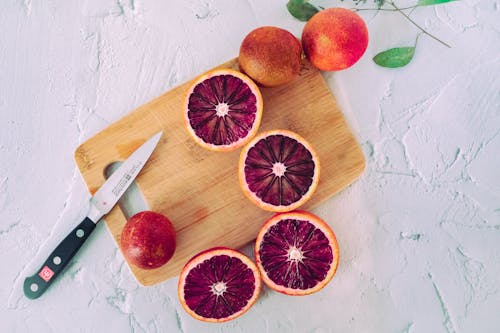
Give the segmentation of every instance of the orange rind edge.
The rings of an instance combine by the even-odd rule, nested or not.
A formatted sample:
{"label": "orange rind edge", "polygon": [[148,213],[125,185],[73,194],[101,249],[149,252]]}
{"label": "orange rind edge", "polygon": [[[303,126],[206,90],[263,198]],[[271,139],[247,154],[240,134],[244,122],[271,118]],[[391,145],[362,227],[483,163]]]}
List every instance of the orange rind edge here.
{"label": "orange rind edge", "polygon": [[[337,270],[340,256],[338,243],[335,235],[333,231],[326,222],[319,217],[309,212],[301,210],[295,210],[295,211],[276,214],[264,222],[256,238],[254,251],[256,264],[261,274],[262,279],[269,288],[281,293],[294,296],[299,296],[308,295],[317,292],[325,287],[333,278]],[[260,244],[265,234],[271,226],[286,218],[297,219],[305,219],[313,224],[323,232],[330,241],[330,243],[334,256],[333,261],[325,279],[313,287],[305,290],[288,288],[274,283],[268,276],[262,264],[259,252]]]}
{"label": "orange rind edge", "polygon": [[[199,253],[189,260],[183,268],[179,276],[178,287],[178,297],[181,304],[185,311],[194,318],[206,322],[221,323],[226,322],[241,316],[252,307],[259,297],[262,286],[262,281],[260,272],[254,261],[253,261],[241,252],[229,248],[221,247],[216,247],[211,249],[206,250]],[[216,318],[208,318],[198,315],[191,309],[186,304],[183,292],[186,279],[187,276],[191,270],[193,268],[200,263],[216,255],[227,255],[232,257],[236,257],[239,259],[252,270],[255,280],[255,289],[254,293],[248,302],[246,306],[239,311],[227,317],[218,319]]]}
{"label": "orange rind edge", "polygon": [[[298,134],[289,130],[278,129],[276,130],[270,130],[262,132],[249,141],[245,147],[241,150],[238,167],[238,174],[240,187],[247,198],[254,204],[264,210],[272,212],[286,212],[295,210],[307,202],[315,192],[318,186],[320,177],[320,164],[319,157],[316,151],[308,141]],[[260,198],[256,197],[248,187],[245,177],[245,171],[244,173],[246,155],[251,147],[262,138],[276,134],[282,134],[293,138],[305,146],[311,153],[315,166],[315,176],[311,185],[307,193],[298,201],[288,206],[277,206],[265,203]]]}
{"label": "orange rind edge", "polygon": [[[233,151],[243,146],[251,140],[256,135],[261,123],[263,108],[263,98],[260,90],[256,83],[247,75],[239,71],[227,68],[222,69],[213,69],[199,76],[192,81],[189,88],[184,95],[184,106],[183,115],[185,127],[192,138],[197,144],[204,148],[212,151],[225,152]],[[248,85],[256,97],[256,117],[252,127],[247,136],[237,141],[230,145],[216,145],[207,143],[197,136],[190,124],[188,116],[188,110],[189,98],[197,84],[214,76],[223,75],[226,74],[232,75],[241,79]]]}

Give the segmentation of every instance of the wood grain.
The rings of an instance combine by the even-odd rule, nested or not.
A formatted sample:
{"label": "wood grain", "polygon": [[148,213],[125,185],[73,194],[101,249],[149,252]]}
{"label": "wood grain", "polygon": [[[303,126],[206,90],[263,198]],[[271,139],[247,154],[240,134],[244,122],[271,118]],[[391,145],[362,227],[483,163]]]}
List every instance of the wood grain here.
{"label": "wood grain", "polygon": [[[244,196],[239,186],[237,168],[240,150],[226,153],[208,151],[198,146],[190,137],[184,126],[183,113],[184,95],[190,81],[171,90],[135,110],[82,144],[75,152],[76,161],[90,192],[94,191],[104,183],[104,169],[112,162],[126,159],[133,150],[159,130],[163,130],[164,134],[151,158],[136,180],[150,209],[165,214],[173,222],[177,233],[177,247],[174,256],[166,265],[154,270],[142,270],[130,264],[131,271],[142,285],[151,285],[177,275],[185,263],[196,253],[214,246],[225,246],[237,249],[254,240],[261,225],[272,214],[256,207]],[[260,131],[272,129],[288,129],[296,132],[308,140],[318,152],[321,167],[320,180],[317,190],[302,209],[312,209],[352,183],[364,170],[365,160],[361,150],[320,73],[309,64],[305,63],[298,78],[289,84],[275,88],[262,88],[264,111]],[[121,232],[126,221],[118,205],[104,219],[118,245]],[[218,67],[238,68],[237,60],[234,59]]]}

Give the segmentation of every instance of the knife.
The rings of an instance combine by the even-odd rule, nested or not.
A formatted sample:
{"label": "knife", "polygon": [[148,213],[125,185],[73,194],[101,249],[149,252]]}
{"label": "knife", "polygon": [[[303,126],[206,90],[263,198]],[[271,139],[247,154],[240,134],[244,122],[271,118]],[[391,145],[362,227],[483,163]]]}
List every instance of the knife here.
{"label": "knife", "polygon": [[90,200],[90,205],[88,213],[84,220],[71,231],[50,255],[35,275],[25,278],[23,289],[26,296],[31,299],[35,299],[41,296],[64,269],[92,232],[102,217],[108,214],[134,180],[146,163],[160,140],[162,132],[158,132],[146,142],[133,152],[97,191]]}

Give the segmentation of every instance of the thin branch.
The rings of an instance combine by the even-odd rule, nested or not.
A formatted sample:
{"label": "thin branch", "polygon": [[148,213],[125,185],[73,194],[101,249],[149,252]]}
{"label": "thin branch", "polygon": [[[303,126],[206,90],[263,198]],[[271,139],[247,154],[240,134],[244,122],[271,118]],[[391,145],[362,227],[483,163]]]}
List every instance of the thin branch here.
{"label": "thin branch", "polygon": [[[352,10],[357,12],[358,11],[368,11],[372,10],[389,11],[398,11],[398,9],[393,9],[379,8],[351,8]],[[400,10],[414,9],[420,6],[416,5],[408,7],[400,8],[399,9]]]}
{"label": "thin branch", "polygon": [[410,16],[416,8],[421,7],[417,5],[418,6],[416,6],[409,11],[408,16]]}
{"label": "thin branch", "polygon": [[418,33],[416,38],[414,47],[416,48],[418,41],[420,37],[423,33],[424,32],[419,32],[421,33]]}
{"label": "thin branch", "polygon": [[388,2],[392,7],[401,14],[419,29],[425,34],[437,41],[445,46],[449,48],[451,48],[451,46],[433,35],[428,32],[414,21],[405,13],[392,2]]}

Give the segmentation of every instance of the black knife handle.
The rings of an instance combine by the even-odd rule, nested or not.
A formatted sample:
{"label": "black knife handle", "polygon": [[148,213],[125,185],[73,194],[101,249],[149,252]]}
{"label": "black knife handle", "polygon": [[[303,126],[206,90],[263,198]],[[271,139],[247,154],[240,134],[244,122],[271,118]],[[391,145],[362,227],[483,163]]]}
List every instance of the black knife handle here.
{"label": "black knife handle", "polygon": [[64,269],[86,240],[95,228],[96,224],[87,217],[77,226],[76,226],[56,248],[51,254],[36,274],[25,279],[24,284],[24,294],[31,299],[35,299],[41,296],[56,278],[59,274]]}

